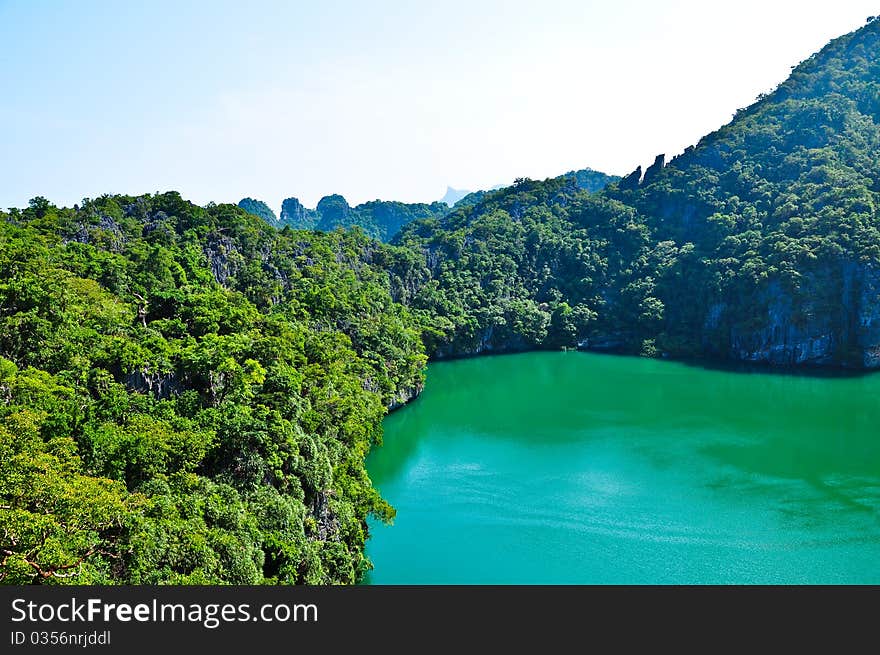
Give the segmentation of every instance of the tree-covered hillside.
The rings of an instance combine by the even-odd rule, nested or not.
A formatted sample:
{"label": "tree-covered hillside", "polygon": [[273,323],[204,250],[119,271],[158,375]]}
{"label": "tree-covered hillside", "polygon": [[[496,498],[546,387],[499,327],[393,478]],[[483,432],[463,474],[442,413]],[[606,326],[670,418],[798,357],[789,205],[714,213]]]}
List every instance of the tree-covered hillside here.
{"label": "tree-covered hillside", "polygon": [[249,213],[259,217],[271,225],[278,226],[278,219],[272,209],[265,202],[248,197],[239,201],[238,206]]}
{"label": "tree-covered hillside", "polygon": [[305,208],[297,198],[289,198],[284,201],[280,218],[280,225],[302,230],[317,230],[327,232],[340,228],[360,227],[367,235],[385,242],[390,241],[404,225],[415,220],[443,216],[449,209],[445,203],[435,202],[430,204],[375,200],[351,207],[342,195],[335,194],[321,198],[315,209]]}
{"label": "tree-covered hillside", "polygon": [[622,183],[608,195],[637,209],[657,243],[668,241],[685,250],[665,275],[655,276],[665,313],[657,343],[671,352],[711,353],[733,358],[781,363],[841,364],[859,367],[880,365],[880,216],[880,22],[873,20],[862,29],[837,39],[793,70],[792,76],[773,92],[737,114],[734,120],[664,166],[648,170],[639,185]]}
{"label": "tree-covered hillside", "polygon": [[[600,191],[607,185],[620,179],[618,176],[610,175],[588,168],[570,171],[554,179],[570,179],[575,188],[592,193]],[[481,202],[489,195],[497,191],[507,188],[503,184],[488,190],[481,190],[468,193],[456,201],[453,206],[457,209],[473,206]]]}
{"label": "tree-covered hillside", "polygon": [[583,344],[600,330],[620,325],[627,325],[627,344],[639,344],[651,335],[660,310],[645,279],[659,266],[646,227],[634,210],[619,202],[578,189],[571,177],[543,181],[519,180],[511,187],[493,193],[477,205],[458,209],[442,220],[416,222],[404,229],[397,241],[412,252],[421,253],[430,274],[424,283],[413,289],[407,301],[432,329],[425,337],[430,353],[436,356],[460,356],[495,351],[572,347]]}
{"label": "tree-covered hillside", "polygon": [[877,212],[880,187],[880,22],[872,21],[862,29],[838,39],[798,67],[778,89],[737,114],[733,121],[666,165],[662,155],[643,174],[640,168],[592,198],[559,180],[521,182],[439,220],[418,222],[404,229],[398,242],[424,254],[434,277],[415,296],[414,305],[436,315],[438,353],[466,354],[490,350],[569,345],[678,356],[706,356],[773,363],[872,367],[880,365],[880,225]]}
{"label": "tree-covered hillside", "polygon": [[[351,207],[342,195],[334,194],[320,199],[315,209],[306,208],[297,198],[291,197],[283,200],[280,217],[276,219],[275,214],[264,202],[250,198],[243,199],[237,204],[248,212],[262,218],[271,225],[279,227],[287,226],[296,230],[316,230],[327,232],[342,228],[360,227],[367,235],[385,242],[391,241],[405,225],[417,220],[444,217],[450,210],[446,200],[430,203],[406,203],[395,201],[374,200]],[[578,188],[593,192],[600,190],[609,183],[620,179],[588,168],[567,173],[559,177],[572,178]],[[468,193],[458,200],[456,207],[470,206],[478,203],[488,194],[504,187],[496,187],[491,190]]]}
{"label": "tree-covered hillside", "polygon": [[0,426],[0,581],[7,583],[353,583],[365,570],[366,515],[388,517],[393,512],[372,487],[364,467],[364,455],[379,439],[385,409],[419,390],[425,361],[417,327],[408,310],[393,301],[386,271],[400,255],[357,232],[326,234],[278,231],[233,205],[197,207],[170,193],[143,197],[107,196],[64,210],[36,198],[27,209],[0,215]]}

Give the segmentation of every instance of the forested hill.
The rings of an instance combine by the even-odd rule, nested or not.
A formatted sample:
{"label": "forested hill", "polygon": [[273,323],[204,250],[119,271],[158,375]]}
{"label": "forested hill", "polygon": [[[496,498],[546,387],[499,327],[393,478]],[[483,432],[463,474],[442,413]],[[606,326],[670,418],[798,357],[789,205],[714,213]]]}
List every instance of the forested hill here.
{"label": "forested hill", "polygon": [[[321,198],[315,209],[306,208],[296,197],[284,199],[279,217],[262,201],[246,197],[237,204],[250,213],[260,217],[271,225],[281,228],[288,225],[291,229],[329,231],[341,228],[360,227],[367,235],[385,242],[391,241],[405,225],[416,220],[442,217],[451,210],[445,200],[431,203],[409,203],[375,200],[351,207],[342,195],[334,194]],[[563,177],[572,178],[577,187],[590,192],[598,191],[619,178],[587,168],[566,173]],[[456,202],[455,207],[474,205],[496,188],[489,191],[478,191],[467,194]]]}
{"label": "forested hill", "polygon": [[384,242],[390,241],[406,223],[423,218],[440,217],[450,210],[444,202],[424,203],[409,203],[375,200],[351,207],[343,196],[335,194],[321,198],[315,209],[306,208],[296,197],[284,199],[279,217],[263,202],[248,198],[240,200],[239,206],[275,227],[282,228],[286,226],[296,230],[314,230],[329,232],[339,228],[359,227],[369,236]]}
{"label": "forested hill", "polygon": [[641,168],[592,198],[559,181],[522,182],[438,221],[424,221],[405,228],[398,241],[425,254],[434,279],[417,293],[414,304],[435,311],[442,334],[435,344],[439,355],[563,345],[680,356],[704,356],[781,364],[841,365],[859,368],[880,366],[880,221],[877,214],[880,184],[880,21],[871,21],[864,28],[835,40],[797,68],[778,89],[737,113],[733,121],[665,165],[662,155],[642,174]]}
{"label": "forested hill", "polygon": [[[600,191],[607,185],[620,179],[618,176],[610,175],[588,168],[570,171],[554,179],[570,179],[575,188],[592,193]],[[475,205],[494,192],[508,187],[502,185],[489,190],[480,190],[469,193],[455,202],[453,206],[458,209]]]}
{"label": "forested hill", "polygon": [[857,31],[837,39],[795,69],[790,77],[773,92],[737,114],[733,121],[643,180],[637,189],[622,184],[610,195],[636,208],[645,219],[656,242],[669,241],[692,250],[677,259],[684,274],[679,279],[663,280],[664,332],[670,348],[679,343],[732,358],[787,363],[840,364],[859,367],[880,365],[880,237],[878,216],[880,181],[880,23],[873,21]]}
{"label": "forested hill", "polygon": [[158,196],[111,196],[86,201],[75,209],[58,209],[39,197],[26,210],[0,214],[0,568],[0,583],[354,583],[365,570],[366,515],[390,516],[392,511],[372,487],[363,465],[366,452],[379,441],[385,408],[405,400],[421,389],[424,361],[419,328],[407,309],[391,299],[390,271],[402,255],[358,233],[310,233],[277,230],[233,205],[198,207],[169,192]]}
{"label": "forested hill", "polygon": [[278,219],[273,210],[265,202],[248,197],[239,201],[238,206],[249,213],[259,217],[271,225],[278,226]]}
{"label": "forested hill", "polygon": [[428,271],[422,283],[408,289],[407,303],[431,327],[424,338],[430,354],[437,357],[461,356],[490,352],[585,345],[603,329],[612,334],[617,326],[626,326],[632,338],[620,348],[636,347],[642,343],[633,336],[651,330],[662,313],[648,279],[657,266],[648,229],[635,210],[600,193],[590,194],[577,188],[572,178],[555,178],[543,182],[521,179],[510,187],[494,192],[476,205],[461,207],[440,220],[417,221],[404,228],[395,242],[422,256]]}

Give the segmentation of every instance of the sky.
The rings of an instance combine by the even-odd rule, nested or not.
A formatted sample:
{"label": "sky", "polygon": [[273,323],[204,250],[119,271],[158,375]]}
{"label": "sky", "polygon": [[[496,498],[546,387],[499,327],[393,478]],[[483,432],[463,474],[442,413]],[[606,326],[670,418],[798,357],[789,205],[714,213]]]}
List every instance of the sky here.
{"label": "sky", "polygon": [[698,0],[479,0],[432,2],[157,0],[142,3],[90,0],[0,0],[0,207],[24,206],[38,194],[61,206],[106,193],[138,194],[175,190],[197,203],[236,202],[246,195],[264,200],[277,212],[283,199],[294,195],[311,208],[326,194],[342,193],[351,204],[377,199],[428,202],[442,198],[448,186],[474,190],[525,177],[541,179],[584,167],[621,175],[651,163],[659,152],[671,157],[730,120],[734,112],[784,80],[793,66],[821,48],[830,39],[860,27],[867,17],[880,13],[880,1]]}

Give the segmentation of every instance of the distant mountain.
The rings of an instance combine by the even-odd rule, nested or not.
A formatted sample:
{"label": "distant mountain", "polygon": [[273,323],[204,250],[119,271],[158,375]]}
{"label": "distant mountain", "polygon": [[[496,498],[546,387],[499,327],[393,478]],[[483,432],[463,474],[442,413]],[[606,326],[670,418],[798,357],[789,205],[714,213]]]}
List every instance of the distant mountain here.
{"label": "distant mountain", "polygon": [[[416,220],[443,217],[450,211],[450,201],[454,199],[454,208],[474,206],[489,194],[508,187],[504,185],[495,185],[491,189],[471,192],[448,187],[443,200],[430,203],[406,203],[395,201],[374,200],[352,207],[342,195],[334,194],[322,197],[314,209],[307,208],[296,197],[289,197],[283,201],[279,218],[263,201],[250,198],[241,199],[239,206],[246,211],[262,218],[268,223],[276,227],[288,226],[292,229],[313,230],[329,232],[339,228],[359,227],[368,235],[385,242],[391,241],[405,225]],[[592,193],[602,189],[607,184],[621,179],[587,168],[577,171],[571,171],[559,177],[574,178],[576,187]]]}
{"label": "distant mountain", "polygon": [[454,206],[458,202],[472,192],[470,190],[456,189],[448,186],[446,193],[440,201],[440,202],[444,203],[450,207]]}
{"label": "distant mountain", "polygon": [[619,181],[621,177],[607,174],[588,168],[575,171],[570,171],[561,176],[562,178],[574,177],[578,188],[586,191],[592,193],[598,192],[605,188],[608,184]]}
{"label": "distant mountain", "polygon": [[[591,193],[601,191],[607,185],[622,179],[618,176],[610,175],[588,168],[571,171],[552,179],[574,178],[576,188]],[[489,190],[483,190],[471,192],[459,199],[453,206],[457,209],[476,205],[492,192],[508,188],[504,185],[497,185]]]}
{"label": "distant mountain", "polygon": [[450,210],[443,202],[425,203],[406,203],[394,201],[373,200],[351,208],[343,196],[335,194],[321,198],[315,209],[306,209],[297,198],[288,198],[283,202],[279,226],[287,225],[294,229],[312,229],[328,232],[338,228],[358,226],[367,234],[382,241],[389,241],[408,223],[419,219],[441,217]]}
{"label": "distant mountain", "polygon": [[487,190],[481,190],[468,192],[454,203],[453,206],[458,208],[475,205],[480,201],[488,194],[501,189],[507,188],[507,185],[500,184],[494,186]]}
{"label": "distant mountain", "polygon": [[294,229],[305,229],[309,230],[314,229],[318,221],[318,215],[315,209],[306,209],[299,200],[293,196],[283,201],[280,217],[280,225],[288,225]]}
{"label": "distant mountain", "polygon": [[247,197],[239,201],[238,206],[248,212],[261,218],[271,225],[278,225],[278,220],[273,210],[267,204],[262,201]]}
{"label": "distant mountain", "polygon": [[[477,191],[469,192],[454,203],[453,208],[460,208],[474,206],[483,200],[488,194],[493,192],[490,190],[481,190]],[[500,187],[497,189],[502,189],[506,187]]]}

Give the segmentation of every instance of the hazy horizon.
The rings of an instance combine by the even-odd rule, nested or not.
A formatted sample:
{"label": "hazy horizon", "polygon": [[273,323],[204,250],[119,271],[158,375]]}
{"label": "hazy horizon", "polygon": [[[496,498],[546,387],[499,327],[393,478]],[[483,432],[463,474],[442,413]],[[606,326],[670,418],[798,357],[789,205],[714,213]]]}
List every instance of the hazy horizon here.
{"label": "hazy horizon", "polygon": [[37,194],[63,206],[106,193],[142,193],[173,190],[200,204],[257,198],[278,212],[283,199],[294,195],[310,208],[323,196],[338,192],[353,205],[375,199],[426,202],[440,200],[447,188],[481,190],[522,176],[542,179],[585,167],[621,176],[665,153],[670,158],[729,121],[735,111],[785,80],[792,67],[824,46],[830,39],[860,27],[880,6],[860,0],[832,7],[818,1],[765,3],[748,0],[731,9],[691,0],[660,3],[637,0],[603,3],[560,0],[545,3],[453,2],[427,7],[385,1],[365,7],[353,2],[327,2],[318,7],[279,2],[253,2],[246,8],[233,2],[150,3],[150,7],[118,6],[102,0],[78,3],[0,1],[0,36],[6,46],[0,75],[8,96],[1,107],[0,207],[23,206]]}

